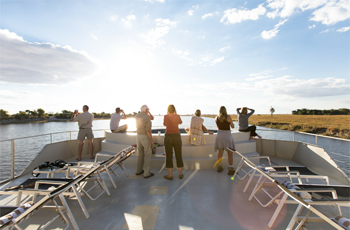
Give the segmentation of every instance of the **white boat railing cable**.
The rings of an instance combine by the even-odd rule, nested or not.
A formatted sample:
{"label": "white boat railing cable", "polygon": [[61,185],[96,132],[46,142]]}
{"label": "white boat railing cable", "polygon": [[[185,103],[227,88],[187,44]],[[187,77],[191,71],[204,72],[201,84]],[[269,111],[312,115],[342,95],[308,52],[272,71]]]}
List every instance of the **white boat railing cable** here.
{"label": "white boat railing cable", "polygon": [[[37,135],[25,137],[17,138],[12,139],[0,140],[0,142],[6,142],[10,141],[11,143],[11,165],[10,180],[16,179],[15,178],[15,140],[18,140],[32,138],[46,136],[50,135],[50,139],[51,145],[53,142],[53,135],[58,134],[67,133],[69,132],[70,134],[70,140],[72,140],[72,132],[77,132],[80,130],[76,130],[72,131],[67,131],[53,133]],[[96,130],[92,130],[95,132],[100,131],[110,130],[108,129],[100,129]],[[0,184],[2,182],[1,180]]]}

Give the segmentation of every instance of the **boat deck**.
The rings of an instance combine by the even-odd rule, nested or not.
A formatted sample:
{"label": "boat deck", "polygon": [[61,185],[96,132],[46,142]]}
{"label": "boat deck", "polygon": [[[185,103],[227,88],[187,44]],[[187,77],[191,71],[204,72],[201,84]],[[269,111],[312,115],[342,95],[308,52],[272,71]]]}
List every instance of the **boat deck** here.
{"label": "boat deck", "polygon": [[[206,230],[247,229],[251,230],[262,229],[269,229],[267,225],[277,205],[264,208],[259,205],[254,199],[249,203],[248,198],[254,186],[252,184],[246,193],[242,193],[247,179],[241,181],[237,178],[232,181],[226,170],[218,174],[215,170],[185,170],[183,180],[178,179],[178,172],[174,170],[174,179],[170,181],[163,178],[166,174],[166,170],[159,174],[154,168],[155,176],[145,180],[142,176],[135,176],[135,167],[127,167],[127,172],[132,175],[127,178],[125,174],[115,178],[118,188],[114,189],[106,174],[103,174],[111,194],[109,198],[105,193],[95,201],[91,201],[86,196],[82,197],[91,218],[86,219],[75,198],[66,198],[80,229],[128,229],[126,222],[132,221],[139,224],[137,229],[172,230]],[[38,210],[31,218],[19,225],[25,229],[38,229],[41,225],[46,223],[54,212],[47,212]],[[296,205],[285,205],[275,223],[272,229],[285,229],[296,208]],[[326,223],[309,223],[306,228],[324,230],[332,228]],[[0,205],[5,205],[15,204],[15,195],[10,196],[0,196]],[[6,185],[2,185],[0,189],[19,183],[30,176],[23,176]],[[336,209],[328,207],[321,212],[327,212],[327,216],[333,217],[337,215]],[[62,229],[63,224],[60,220],[56,220],[49,229]],[[342,208],[343,214],[349,217],[349,208]],[[332,185],[337,181],[331,181]],[[68,229],[74,229],[71,225]],[[95,188],[98,193],[99,188]]]}

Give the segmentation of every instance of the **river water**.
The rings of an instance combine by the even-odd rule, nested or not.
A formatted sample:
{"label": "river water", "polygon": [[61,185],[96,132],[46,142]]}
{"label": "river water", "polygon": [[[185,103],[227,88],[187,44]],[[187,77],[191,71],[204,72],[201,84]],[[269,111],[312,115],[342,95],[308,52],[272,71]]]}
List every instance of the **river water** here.
{"label": "river water", "polygon": [[[53,142],[69,140],[71,135],[73,140],[77,138],[78,124],[73,122],[48,122],[44,123],[10,124],[0,126],[0,140],[6,140],[39,135],[69,131],[74,131],[65,133],[57,134],[52,135]],[[51,143],[51,135],[44,136],[21,139],[15,141],[15,174],[18,175],[36,156],[46,144]],[[350,141],[345,141],[318,136],[318,146],[323,147],[345,173],[350,177]],[[0,142],[0,181],[10,178],[11,145],[10,141]],[[287,140],[292,141],[294,132],[277,130],[263,127],[258,127],[258,134],[265,139]],[[295,140],[298,141],[316,145],[316,140],[314,136],[295,133]],[[94,120],[93,125],[93,130],[109,129],[109,124],[110,120]],[[136,130],[135,121],[133,117],[126,120],[121,120],[121,124],[128,124],[130,132]],[[163,128],[163,116],[156,116],[152,124],[154,128]],[[217,129],[213,118],[204,118],[204,125],[208,128]],[[180,128],[189,127],[191,116],[182,116],[183,123]],[[104,131],[94,131],[95,137],[104,137]],[[235,127],[239,126],[235,122]]]}

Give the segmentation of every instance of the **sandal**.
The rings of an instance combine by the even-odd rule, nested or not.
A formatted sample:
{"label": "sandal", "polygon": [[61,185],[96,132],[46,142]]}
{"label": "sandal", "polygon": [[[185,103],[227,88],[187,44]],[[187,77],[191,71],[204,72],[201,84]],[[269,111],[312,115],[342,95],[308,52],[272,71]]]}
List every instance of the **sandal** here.
{"label": "sandal", "polygon": [[94,159],[96,157],[93,156],[91,157],[90,158],[90,159]]}
{"label": "sandal", "polygon": [[183,179],[184,175],[182,173],[180,176],[179,174],[179,179]]}
{"label": "sandal", "polygon": [[146,176],[144,176],[145,179],[149,178],[155,175],[153,174],[155,173],[151,173],[150,171],[150,175]]}
{"label": "sandal", "polygon": [[165,175],[164,178],[169,180],[173,180],[173,177],[171,176]]}

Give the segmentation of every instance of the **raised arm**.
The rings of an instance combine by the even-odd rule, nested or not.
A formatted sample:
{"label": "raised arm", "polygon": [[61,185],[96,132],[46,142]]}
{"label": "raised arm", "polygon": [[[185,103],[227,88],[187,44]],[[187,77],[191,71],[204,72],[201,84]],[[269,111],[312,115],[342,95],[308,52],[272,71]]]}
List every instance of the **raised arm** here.
{"label": "raised arm", "polygon": [[123,117],[120,119],[127,119],[127,117],[124,111],[122,110],[120,111],[123,113]]}
{"label": "raised arm", "polygon": [[248,113],[248,116],[252,116],[250,115],[254,114],[255,110],[253,109],[248,108],[246,109],[251,111]]}
{"label": "raised arm", "polygon": [[236,110],[238,115],[242,114],[240,112],[241,108],[237,108]]}

